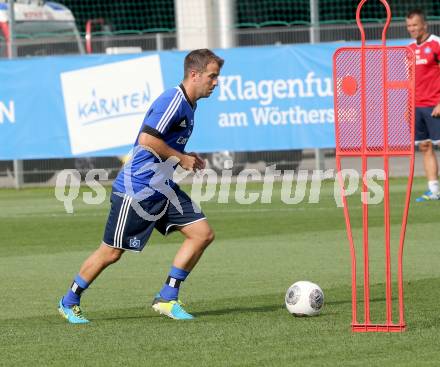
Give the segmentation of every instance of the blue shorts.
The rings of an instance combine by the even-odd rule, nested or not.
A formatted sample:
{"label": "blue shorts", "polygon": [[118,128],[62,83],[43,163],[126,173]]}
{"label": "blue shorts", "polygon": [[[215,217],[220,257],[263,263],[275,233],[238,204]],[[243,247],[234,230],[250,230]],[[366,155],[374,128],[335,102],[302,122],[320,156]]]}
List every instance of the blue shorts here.
{"label": "blue shorts", "polygon": [[206,217],[197,205],[193,202],[189,196],[176,185],[174,189],[181,208],[176,208],[167,198],[155,199],[146,199],[142,201],[137,201],[133,198],[125,194],[112,192],[111,197],[111,207],[105,230],[103,241],[108,246],[125,250],[141,251],[147,242],[154,228],[164,235],[166,235],[180,226],[184,226],[205,219]]}
{"label": "blue shorts", "polygon": [[416,107],[415,140],[416,144],[427,140],[431,140],[435,144],[440,143],[440,118],[430,116],[433,110],[433,107]]}

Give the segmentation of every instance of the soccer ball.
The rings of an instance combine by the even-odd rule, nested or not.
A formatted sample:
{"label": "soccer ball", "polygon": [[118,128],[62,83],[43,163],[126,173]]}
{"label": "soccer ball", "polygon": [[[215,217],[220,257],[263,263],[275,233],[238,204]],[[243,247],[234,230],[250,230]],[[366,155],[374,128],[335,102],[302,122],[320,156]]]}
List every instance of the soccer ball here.
{"label": "soccer ball", "polygon": [[285,297],[285,304],[288,311],[295,316],[314,316],[319,314],[324,304],[324,293],[318,285],[308,281],[298,281],[290,286],[287,291]]}

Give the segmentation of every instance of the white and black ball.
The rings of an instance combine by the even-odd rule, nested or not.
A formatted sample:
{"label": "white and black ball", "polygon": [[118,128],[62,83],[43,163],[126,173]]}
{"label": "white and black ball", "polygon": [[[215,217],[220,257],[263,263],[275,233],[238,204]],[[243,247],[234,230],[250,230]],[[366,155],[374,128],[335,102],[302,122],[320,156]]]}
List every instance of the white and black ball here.
{"label": "white and black ball", "polygon": [[288,289],[285,296],[285,304],[288,311],[295,316],[316,316],[321,312],[324,302],[324,294],[321,288],[316,284],[309,281],[298,281],[291,285]]}

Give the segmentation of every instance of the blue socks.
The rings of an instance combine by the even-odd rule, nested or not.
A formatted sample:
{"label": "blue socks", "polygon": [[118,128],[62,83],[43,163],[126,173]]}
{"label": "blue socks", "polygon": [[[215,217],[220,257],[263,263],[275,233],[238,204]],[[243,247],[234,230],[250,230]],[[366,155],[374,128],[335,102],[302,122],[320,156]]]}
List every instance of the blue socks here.
{"label": "blue socks", "polygon": [[[177,300],[178,298],[180,284],[186,279],[189,274],[189,272],[179,268],[172,266],[167,279],[163,287],[160,292],[160,297],[168,301],[173,300]],[[62,300],[62,304],[66,307],[70,308],[75,305],[80,305],[81,294],[89,287],[89,283],[86,281],[78,274],[75,278],[71,286],[65,295]]]}
{"label": "blue socks", "polygon": [[177,300],[178,298],[180,284],[186,279],[190,272],[172,266],[168,277],[160,293],[160,297],[168,301],[173,300]]}
{"label": "blue socks", "polygon": [[74,280],[71,286],[64,297],[63,298],[62,303],[65,307],[69,307],[70,308],[75,305],[79,305],[80,303],[80,298],[83,291],[88,288],[89,284],[82,278],[78,274],[74,279]]}

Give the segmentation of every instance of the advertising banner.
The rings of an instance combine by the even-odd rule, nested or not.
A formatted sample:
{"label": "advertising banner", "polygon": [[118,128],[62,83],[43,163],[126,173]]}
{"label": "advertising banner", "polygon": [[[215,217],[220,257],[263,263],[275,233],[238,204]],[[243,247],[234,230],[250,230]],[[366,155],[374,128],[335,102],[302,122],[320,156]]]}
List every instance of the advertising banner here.
{"label": "advertising banner", "polygon": [[[173,51],[120,55],[58,56],[0,61],[0,160],[125,155],[130,149],[137,135],[148,107],[164,90],[179,85],[183,76],[183,62],[186,52]],[[216,51],[225,61],[217,88],[210,98],[198,100],[194,132],[187,149],[200,152],[211,152],[224,150],[247,151],[316,148],[334,147],[334,135],[333,88],[331,76],[332,54],[341,44],[304,44],[276,46],[236,48]]]}

